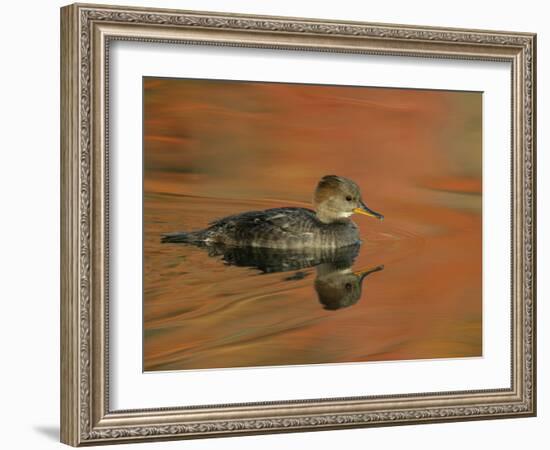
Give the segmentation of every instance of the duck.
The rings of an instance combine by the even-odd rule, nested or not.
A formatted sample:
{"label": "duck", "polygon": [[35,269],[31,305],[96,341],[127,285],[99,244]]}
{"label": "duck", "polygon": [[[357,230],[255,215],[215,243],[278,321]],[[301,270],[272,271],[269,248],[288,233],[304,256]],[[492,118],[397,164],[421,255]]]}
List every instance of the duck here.
{"label": "duck", "polygon": [[256,211],[248,211],[215,220],[202,230],[167,233],[161,236],[161,243],[187,243],[201,246],[220,245],[238,247],[251,247],[296,250],[312,248],[334,248],[350,246],[361,242],[359,228],[351,219],[352,214],[359,214],[383,220],[384,216],[368,207],[363,200],[359,186],[352,179],[335,175],[326,175],[321,178],[314,191],[313,200],[313,209],[298,207],[282,207]]}

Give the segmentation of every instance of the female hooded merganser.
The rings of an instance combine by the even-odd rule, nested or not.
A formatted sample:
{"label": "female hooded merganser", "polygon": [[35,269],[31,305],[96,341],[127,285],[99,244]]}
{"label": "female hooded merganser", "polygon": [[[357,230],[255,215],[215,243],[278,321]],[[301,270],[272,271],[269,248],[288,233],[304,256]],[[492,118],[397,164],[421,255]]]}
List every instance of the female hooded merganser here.
{"label": "female hooded merganser", "polygon": [[363,201],[357,184],[349,179],[333,175],[323,176],[318,184],[314,194],[313,203],[315,211],[306,208],[292,207],[274,208],[261,211],[252,211],[225,217],[210,223],[208,227],[200,231],[171,233],[163,235],[162,242],[180,242],[206,246],[220,244],[229,246],[273,248],[280,249],[333,248],[348,246],[360,242],[358,227],[348,218],[354,213],[362,214],[380,219],[384,219],[382,215],[369,209]]}

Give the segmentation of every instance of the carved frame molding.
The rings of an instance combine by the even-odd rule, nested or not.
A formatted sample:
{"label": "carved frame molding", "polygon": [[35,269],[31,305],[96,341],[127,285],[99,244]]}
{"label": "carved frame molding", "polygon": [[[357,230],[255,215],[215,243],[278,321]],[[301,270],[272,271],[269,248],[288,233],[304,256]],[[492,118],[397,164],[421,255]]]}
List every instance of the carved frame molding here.
{"label": "carved frame molding", "polygon": [[[534,34],[318,20],[75,4],[61,9],[61,135],[62,229],[61,268],[62,304],[61,355],[61,440],[73,446],[134,441],[299,431],[464,420],[532,416],[536,414],[535,263],[536,259],[535,84],[536,38]],[[512,254],[512,386],[508,389],[311,400],[128,411],[110,411],[108,391],[108,210],[108,89],[109,45],[114,40],[128,40],[282,49],[413,56],[417,57],[507,61],[512,67]]]}

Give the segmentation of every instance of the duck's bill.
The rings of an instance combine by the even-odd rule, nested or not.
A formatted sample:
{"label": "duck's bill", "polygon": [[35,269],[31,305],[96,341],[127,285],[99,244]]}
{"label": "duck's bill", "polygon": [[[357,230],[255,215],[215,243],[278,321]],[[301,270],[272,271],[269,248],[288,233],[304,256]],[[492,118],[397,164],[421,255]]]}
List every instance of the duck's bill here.
{"label": "duck's bill", "polygon": [[384,269],[384,265],[377,265],[379,266],[370,267],[361,269],[353,272],[356,276],[360,276],[361,280],[365,278],[368,275],[372,273],[380,271]]}
{"label": "duck's bill", "polygon": [[376,218],[380,220],[381,220],[385,219],[383,215],[374,211],[369,208],[368,208],[363,202],[359,208],[357,208],[353,209],[353,212],[359,214],[365,215]]}

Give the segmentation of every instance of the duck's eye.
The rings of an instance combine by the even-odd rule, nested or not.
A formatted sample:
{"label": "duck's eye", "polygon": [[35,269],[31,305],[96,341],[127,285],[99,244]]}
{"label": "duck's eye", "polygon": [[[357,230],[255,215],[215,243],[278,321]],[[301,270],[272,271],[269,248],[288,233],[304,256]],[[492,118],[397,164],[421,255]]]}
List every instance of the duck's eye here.
{"label": "duck's eye", "polygon": [[349,201],[353,200],[352,199],[352,198],[349,194],[347,197],[346,195],[346,200]]}
{"label": "duck's eye", "polygon": [[352,288],[352,284],[350,283],[346,283],[345,285],[345,289],[348,291],[350,291]]}

